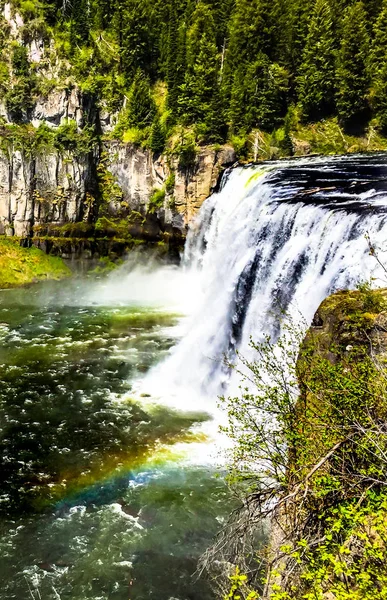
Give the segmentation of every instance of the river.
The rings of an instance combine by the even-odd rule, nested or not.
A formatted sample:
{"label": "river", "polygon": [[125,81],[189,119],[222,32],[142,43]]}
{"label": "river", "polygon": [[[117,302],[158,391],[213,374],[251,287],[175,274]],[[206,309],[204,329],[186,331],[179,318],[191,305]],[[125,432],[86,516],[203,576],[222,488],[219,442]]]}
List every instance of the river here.
{"label": "river", "polygon": [[382,264],[387,264],[387,161],[385,155],[307,159],[234,169],[225,176],[220,190],[205,202],[196,222],[191,226],[182,267],[156,265],[148,258],[143,265],[135,256],[105,280],[79,279],[0,292],[0,442],[1,446],[0,495],[0,598],[23,600],[214,600],[209,582],[195,576],[198,558],[219,532],[235,502],[224,481],[224,448],[228,443],[218,435],[218,424],[225,418],[217,402],[218,395],[237,392],[241,377],[227,366],[240,353],[249,360],[254,360],[249,341],[279,336],[285,314],[302,327],[308,326],[321,301],[334,291],[372,280],[373,285],[386,285],[386,272],[370,253],[369,243],[373,245]]}
{"label": "river", "polygon": [[[175,267],[135,269],[130,265],[106,282],[83,281],[46,283],[23,289],[0,292],[0,418],[1,422],[0,575],[2,599],[149,599],[188,598],[204,600],[213,597],[207,582],[194,578],[198,558],[216,534],[231,505],[230,495],[214,463],[193,464],[191,450],[206,441],[199,425],[210,418],[210,414],[187,407],[185,411],[158,404],[134,389],[154,364],[162,360],[181,335],[183,327],[182,304],[187,308],[190,299],[181,297],[184,282]],[[162,285],[167,279],[170,283],[166,292]]]}

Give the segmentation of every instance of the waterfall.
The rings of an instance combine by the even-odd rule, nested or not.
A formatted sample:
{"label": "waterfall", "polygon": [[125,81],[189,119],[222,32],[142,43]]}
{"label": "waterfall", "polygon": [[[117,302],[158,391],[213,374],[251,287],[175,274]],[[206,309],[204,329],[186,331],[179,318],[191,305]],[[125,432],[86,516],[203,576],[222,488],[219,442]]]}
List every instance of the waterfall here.
{"label": "waterfall", "polygon": [[284,311],[294,320],[299,320],[300,314],[308,325],[323,299],[337,290],[355,288],[358,283],[374,277],[374,285],[387,286],[387,276],[369,251],[368,234],[373,244],[380,249],[379,256],[387,265],[387,254],[384,247],[387,240],[387,159],[382,155],[323,159],[311,159],[237,168],[228,172],[219,191],[207,199],[189,233],[184,256],[184,268],[199,278],[200,291],[194,313],[188,322],[185,336],[157,372],[157,386],[164,382],[170,394],[173,389],[183,405],[192,392],[199,398],[213,399],[230,389],[230,372],[226,361],[234,359],[236,350],[250,358],[249,340],[259,341],[269,334],[273,339],[280,334],[279,311]]}

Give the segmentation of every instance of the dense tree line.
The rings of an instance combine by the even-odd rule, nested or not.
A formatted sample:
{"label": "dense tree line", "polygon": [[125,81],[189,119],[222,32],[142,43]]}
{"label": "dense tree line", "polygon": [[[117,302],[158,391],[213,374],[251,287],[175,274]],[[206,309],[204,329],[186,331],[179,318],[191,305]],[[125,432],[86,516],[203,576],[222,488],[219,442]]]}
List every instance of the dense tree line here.
{"label": "dense tree line", "polygon": [[[230,134],[243,135],[255,128],[270,130],[284,123],[289,108],[297,106],[305,123],[335,116],[347,131],[360,131],[373,117],[383,132],[387,132],[387,0],[202,0],[46,0],[43,10],[46,23],[56,31],[67,36],[66,53],[78,67],[78,74],[93,72],[96,94],[115,96],[115,106],[119,107],[124,97],[128,98],[128,125],[140,127],[150,126],[155,145],[159,149],[166,134],[165,127],[178,123],[199,128],[202,137],[209,141],[222,141]],[[153,84],[161,79],[167,84],[168,123],[160,123],[160,115],[151,92]],[[117,53],[113,61],[107,61],[100,40]],[[87,64],[78,66],[84,49],[91,49]],[[104,78],[110,82],[104,87]]]}

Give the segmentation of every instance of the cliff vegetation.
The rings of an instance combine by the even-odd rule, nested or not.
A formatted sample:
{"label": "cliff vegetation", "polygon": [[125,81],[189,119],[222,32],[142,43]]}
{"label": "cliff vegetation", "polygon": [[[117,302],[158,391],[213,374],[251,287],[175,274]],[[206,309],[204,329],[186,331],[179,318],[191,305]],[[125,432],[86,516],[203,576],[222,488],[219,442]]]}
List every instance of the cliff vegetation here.
{"label": "cliff vegetation", "polygon": [[[275,346],[270,339],[254,347],[257,353],[257,362],[246,364],[251,385],[242,386],[242,397],[224,399],[229,415],[228,433],[235,442],[231,466],[231,481],[243,498],[243,506],[232,518],[218,542],[206,557],[205,564],[213,566],[221,558],[225,564],[237,564],[237,570],[231,576],[231,582],[218,577],[223,596],[231,598],[265,598],[273,600],[365,600],[387,597],[387,573],[385,559],[387,548],[387,447],[386,422],[387,401],[386,378],[386,291],[372,291],[368,285],[362,285],[357,292],[340,292],[327,299],[321,306],[305,339],[298,326],[287,324],[283,338]],[[269,519],[271,531],[268,545],[259,540]]]}
{"label": "cliff vegetation", "polygon": [[[37,102],[43,102],[55,90],[77,86],[85,97],[88,108],[77,126],[83,128],[86,139],[100,134],[104,119],[110,123],[108,136],[148,148],[153,152],[193,156],[199,145],[224,143],[228,140],[248,154],[260,155],[259,135],[271,134],[272,147],[280,154],[293,154],[300,129],[294,122],[295,113],[302,126],[335,118],[342,134],[360,138],[359,147],[364,145],[361,140],[385,133],[387,120],[385,82],[387,6],[383,0],[368,2],[317,0],[276,0],[270,3],[263,0],[175,0],[159,1],[127,0],[118,3],[102,0],[65,2],[54,0],[43,2],[14,0],[3,4],[0,81],[7,119],[21,124],[31,117]],[[68,130],[56,140],[56,144],[72,145],[74,151],[84,149],[84,141],[79,139],[73,144],[73,134]],[[249,142],[251,132],[258,134],[258,141]],[[101,111],[98,124],[93,105]]]}

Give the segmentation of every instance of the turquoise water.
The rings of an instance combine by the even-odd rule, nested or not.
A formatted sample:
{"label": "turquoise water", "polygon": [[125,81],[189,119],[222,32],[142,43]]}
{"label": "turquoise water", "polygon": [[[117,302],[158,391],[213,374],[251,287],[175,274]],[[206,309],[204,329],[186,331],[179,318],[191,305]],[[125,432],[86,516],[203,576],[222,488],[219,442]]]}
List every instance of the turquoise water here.
{"label": "turquoise water", "polygon": [[208,414],[177,411],[151,402],[132,393],[132,386],[144,377],[151,367],[162,360],[178,339],[181,315],[167,307],[109,298],[108,302],[92,282],[41,284],[25,289],[0,292],[0,563],[1,599],[138,600],[151,598],[205,600],[213,598],[209,583],[194,576],[198,558],[215,537],[231,507],[232,501],[223,480],[212,467],[197,466],[188,460],[190,443],[203,441],[197,425],[211,418]]}

